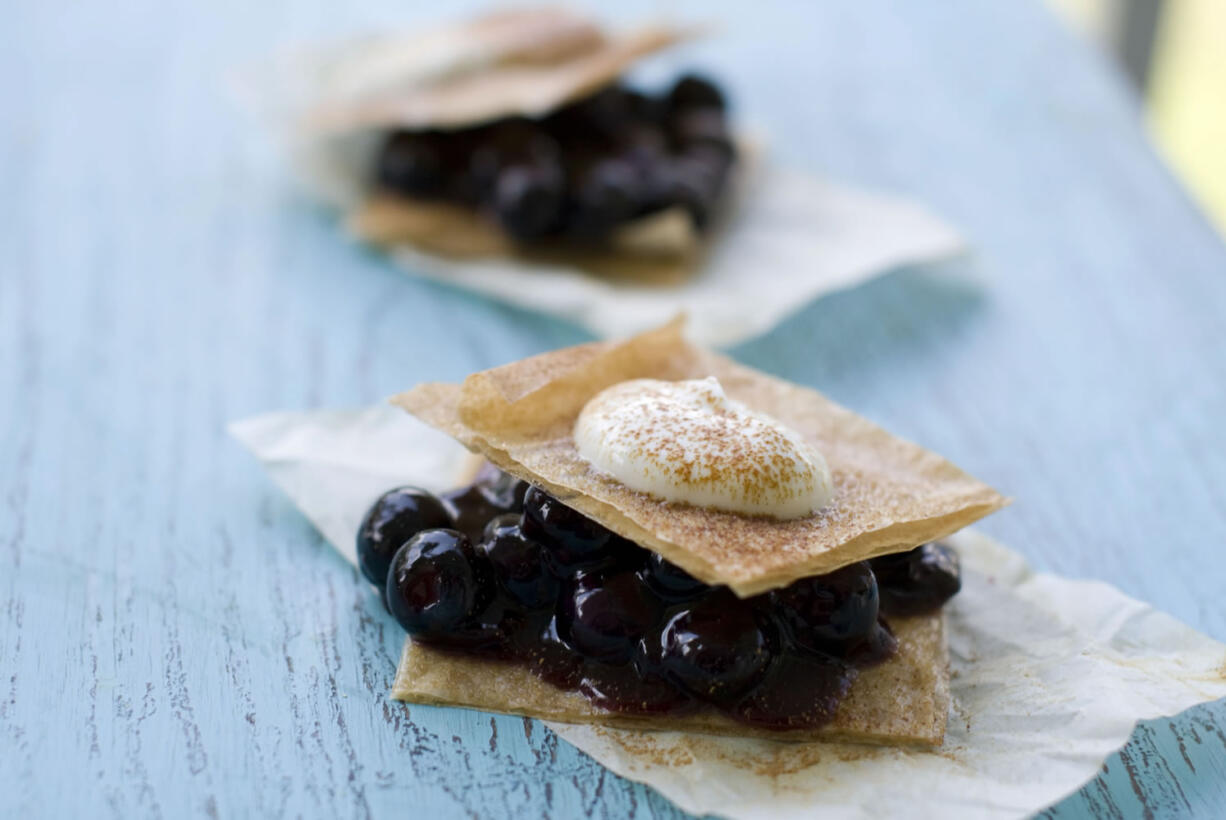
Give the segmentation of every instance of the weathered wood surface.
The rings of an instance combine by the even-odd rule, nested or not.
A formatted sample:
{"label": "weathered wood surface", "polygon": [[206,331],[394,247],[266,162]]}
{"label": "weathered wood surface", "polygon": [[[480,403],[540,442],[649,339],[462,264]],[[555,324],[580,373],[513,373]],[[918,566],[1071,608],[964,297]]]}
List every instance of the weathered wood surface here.
{"label": "weathered wood surface", "polygon": [[[349,3],[48,3],[7,2],[0,31],[0,669],[0,817],[190,815],[672,817],[677,812],[654,793],[610,775],[530,721],[386,702],[400,636],[365,588],[222,431],[225,421],[265,410],[367,404],[421,379],[444,378],[580,339],[576,330],[406,277],[342,239],[326,217],[301,204],[223,92],[230,70],[277,44],[440,11],[378,0]],[[718,66],[750,120],[770,128],[773,150],[794,163],[845,181],[916,194],[965,228],[978,252],[955,265],[901,273],[806,309],[772,335],[734,351],[742,360],[824,390],[900,433],[945,453],[1018,499],[985,527],[1048,570],[1105,579],[1226,640],[1221,549],[1226,540],[1226,329],[1226,250],[1150,150],[1136,106],[1107,65],[1030,2],[872,2],[669,4],[671,9],[725,20],[724,35],[670,63]],[[1098,779],[1051,811],[1053,817],[1216,816],[1226,803],[1226,703],[1144,725]],[[647,1],[619,4],[627,18],[657,7]]]}

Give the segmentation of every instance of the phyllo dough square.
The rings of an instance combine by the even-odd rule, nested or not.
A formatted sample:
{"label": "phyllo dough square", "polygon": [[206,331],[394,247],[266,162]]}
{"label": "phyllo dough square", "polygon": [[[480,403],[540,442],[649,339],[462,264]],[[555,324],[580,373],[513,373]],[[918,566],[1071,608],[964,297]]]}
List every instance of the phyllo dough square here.
{"label": "phyllo dough square", "polygon": [[[395,397],[393,401],[508,472],[532,482],[609,529],[661,555],[710,585],[726,585],[743,598],[875,556],[903,551],[950,534],[1007,504],[1006,498],[938,455],[897,437],[812,390],[773,377],[686,342],[679,319],[670,324],[623,341],[590,343],[536,356],[469,376],[461,385],[428,383]],[[716,376],[730,397],[774,418],[811,440],[825,456],[833,476],[834,496],[827,508],[809,517],[785,521],[728,513],[655,499],[593,469],[578,453],[571,434],[576,418],[589,399],[608,386],[634,378],[679,380]]]}

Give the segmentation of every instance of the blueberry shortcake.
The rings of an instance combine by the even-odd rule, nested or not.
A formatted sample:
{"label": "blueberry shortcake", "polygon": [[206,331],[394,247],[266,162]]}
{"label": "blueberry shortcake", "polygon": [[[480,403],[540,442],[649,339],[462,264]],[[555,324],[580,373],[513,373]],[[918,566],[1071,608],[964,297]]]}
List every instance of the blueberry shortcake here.
{"label": "blueberry shortcake", "polygon": [[902,440],[810,390],[776,379],[686,342],[676,322],[625,341],[580,345],[475,374],[460,384],[423,384],[393,401],[453,437],[485,460],[467,485],[438,496],[410,486],[393,489],[374,502],[357,536],[361,567],[409,635],[392,694],[402,700],[463,706],[561,721],[797,740],[825,739],[888,744],[940,745],[949,707],[947,658],[941,608],[960,589],[959,557],[939,540],[1004,505],[1006,499],[939,456]]}

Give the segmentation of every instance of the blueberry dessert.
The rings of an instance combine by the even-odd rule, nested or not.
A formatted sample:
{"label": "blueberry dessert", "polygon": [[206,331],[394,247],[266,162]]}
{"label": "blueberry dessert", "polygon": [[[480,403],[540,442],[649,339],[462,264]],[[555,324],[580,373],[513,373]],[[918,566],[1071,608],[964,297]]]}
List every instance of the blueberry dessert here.
{"label": "blueberry dessert", "polygon": [[[485,466],[472,482],[418,507],[445,510],[448,520],[370,543],[401,540],[382,588],[390,609],[409,633],[393,687],[393,697],[416,702],[455,705],[575,723],[801,741],[824,740],[933,747],[943,742],[951,700],[944,606],[962,587],[962,571],[950,535],[1007,503],[999,494],[939,456],[883,430],[814,392],[769,376],[687,343],[675,322],[624,341],[591,343],[469,375],[462,384],[422,384],[392,401],[519,479]],[[670,93],[680,101],[711,101],[710,88],[687,82]]]}
{"label": "blueberry dessert", "polygon": [[515,242],[529,246],[546,242],[599,247],[609,242],[618,229],[671,209],[685,213],[698,232],[707,227],[725,189],[737,150],[727,126],[725,94],[707,78],[687,74],[662,93],[650,96],[615,82],[539,117],[516,116],[459,128],[400,129],[388,134],[375,160],[374,181],[378,190],[415,203],[438,203],[457,206],[484,217]]}
{"label": "blueberry dessert", "polygon": [[[829,719],[861,670],[887,660],[897,649],[887,618],[938,610],[959,588],[957,555],[941,544],[927,544],[903,553],[860,562],[744,599],[723,586],[705,584],[657,553],[635,545],[542,490],[486,466],[474,483],[435,497],[415,488],[395,488],[376,501],[363,523],[358,542],[360,564],[369,579],[371,567],[387,566],[382,586],[390,612],[415,641],[438,650],[523,666],[555,687],[578,692],[600,708],[619,713],[683,715],[711,709],[744,724],[771,730],[818,727]],[[390,562],[384,559],[392,542],[398,543]]]}

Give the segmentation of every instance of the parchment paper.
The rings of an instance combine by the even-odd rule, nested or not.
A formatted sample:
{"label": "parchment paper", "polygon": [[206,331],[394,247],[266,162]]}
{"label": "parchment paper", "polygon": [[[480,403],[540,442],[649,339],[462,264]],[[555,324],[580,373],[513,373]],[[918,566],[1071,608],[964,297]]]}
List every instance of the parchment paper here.
{"label": "parchment paper", "polygon": [[[921,205],[904,198],[847,187],[773,164],[766,156],[742,170],[736,198],[711,241],[700,269],[679,284],[657,285],[611,280],[562,263],[551,265],[499,256],[480,259],[443,256],[400,243],[390,255],[407,272],[452,284],[507,303],[567,319],[603,337],[628,335],[660,324],[684,308],[690,314],[690,337],[707,346],[728,346],[764,333],[818,296],[854,286],[897,267],[949,257],[965,250],[964,242],[955,229]],[[289,159],[291,173],[310,195],[344,212],[352,210],[365,196],[381,134],[373,128],[322,131],[310,126],[305,113],[353,95],[353,86],[369,82],[372,41],[366,38],[333,47],[299,51],[243,73],[236,82],[244,106],[263,119]],[[394,59],[394,48],[379,42],[379,83],[412,85],[424,71],[415,60]],[[463,52],[448,58],[466,64],[476,56]],[[432,49],[429,62],[449,62]]]}
{"label": "parchment paper", "polygon": [[[686,811],[734,818],[869,817],[1019,817],[1044,809],[1097,774],[1104,760],[1127,741],[1137,720],[1175,714],[1196,704],[1226,696],[1226,647],[1106,584],[1033,572],[1020,555],[976,533],[966,531],[950,539],[963,558],[964,590],[947,606],[953,678],[953,706],[945,746],[933,752],[820,743],[796,744],[669,733],[634,732],[549,723],[554,732],[618,774],[648,784]],[[382,406],[359,411],[273,414],[235,423],[230,429],[263,463],[273,479],[342,554],[354,562],[354,535],[365,508],[383,491],[403,482],[441,490],[461,470],[466,454],[457,444],[396,409]]]}
{"label": "parchment paper", "polygon": [[511,259],[452,259],[428,254],[407,246],[396,246],[391,255],[406,271],[475,291],[507,303],[567,319],[602,337],[622,337],[657,326],[683,310],[689,315],[688,336],[703,346],[729,346],[765,333],[815,298],[857,285],[901,266],[952,257],[966,247],[956,231],[921,205],[899,198],[846,187],[773,165],[764,157],[727,221],[723,234],[713,237],[711,249],[698,273],[674,287],[655,287],[610,281],[570,268],[533,266]]}

